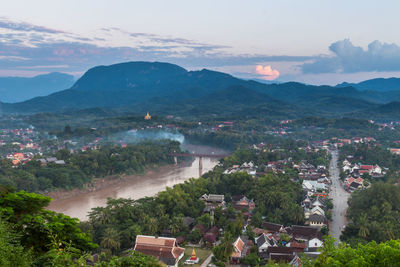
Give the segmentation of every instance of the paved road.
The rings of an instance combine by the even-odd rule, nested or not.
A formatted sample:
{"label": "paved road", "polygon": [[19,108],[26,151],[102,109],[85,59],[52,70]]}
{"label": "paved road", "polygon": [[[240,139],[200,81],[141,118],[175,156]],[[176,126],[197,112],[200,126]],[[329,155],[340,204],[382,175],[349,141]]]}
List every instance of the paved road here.
{"label": "paved road", "polygon": [[346,222],[345,213],[348,206],[347,202],[350,194],[344,190],[341,183],[339,179],[339,169],[337,165],[338,157],[338,152],[339,151],[335,150],[331,152],[332,158],[330,165],[330,171],[332,182],[331,190],[330,194],[330,198],[332,198],[334,207],[332,211],[332,221],[330,225],[330,230],[331,236],[336,239],[336,244],[339,243],[340,239],[341,232]]}
{"label": "paved road", "polygon": [[211,261],[213,254],[211,253],[207,259],[202,263],[201,267],[207,267],[207,266]]}

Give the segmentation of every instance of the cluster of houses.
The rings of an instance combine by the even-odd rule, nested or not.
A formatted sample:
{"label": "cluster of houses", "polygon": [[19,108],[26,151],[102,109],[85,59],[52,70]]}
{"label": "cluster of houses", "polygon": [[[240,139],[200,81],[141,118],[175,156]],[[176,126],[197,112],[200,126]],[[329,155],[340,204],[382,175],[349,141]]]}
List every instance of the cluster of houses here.
{"label": "cluster of houses", "polygon": [[357,189],[364,189],[365,185],[363,177],[366,173],[373,178],[382,178],[386,173],[378,164],[372,165],[365,165],[358,163],[351,163],[353,156],[348,156],[342,163],[342,169],[346,176],[344,180],[344,187],[347,191],[352,192]]}
{"label": "cluster of houses", "polygon": [[59,165],[64,165],[66,164],[64,160],[60,160],[55,157],[48,157],[46,158],[41,158],[36,161],[39,161],[40,162],[42,166],[44,166],[50,163],[53,163]]}
{"label": "cluster of houses", "polygon": [[316,167],[306,162],[302,162],[298,165],[294,165],[293,167],[298,170],[298,177],[302,182],[302,187],[308,197],[326,197],[329,192],[331,182],[328,171],[326,167],[322,165]]}
{"label": "cluster of houses", "polygon": [[19,129],[0,129],[0,147],[7,146],[8,148],[3,151],[8,154],[0,155],[6,158],[11,160],[13,165],[15,166],[19,164],[29,162],[33,157],[33,156],[41,151],[39,144],[39,137],[38,133],[31,128],[23,128]]}
{"label": "cluster of houses", "polygon": [[18,152],[14,153],[11,153],[6,155],[6,158],[12,161],[13,166],[16,166],[20,164],[24,164],[27,162],[31,161],[34,156],[35,155],[31,152],[21,153],[23,152]]}
{"label": "cluster of houses", "polygon": [[234,165],[224,171],[224,174],[230,174],[238,172],[245,172],[249,174],[250,175],[255,176],[257,172],[258,166],[256,166],[252,161],[250,162],[246,162],[241,165]]}
{"label": "cluster of houses", "polygon": [[[310,257],[316,257],[321,253],[317,250],[323,246],[322,235],[321,231],[317,228],[313,227],[293,225],[288,227],[278,224],[268,222],[264,222],[260,228],[255,228],[253,232],[257,235],[254,240],[251,240],[244,234],[235,239],[233,243],[233,251],[229,259],[231,264],[239,264],[243,258],[249,255],[252,247],[256,246],[258,256],[267,263],[270,259],[276,262],[285,262],[293,266],[303,266],[300,257],[304,254]],[[134,250],[154,257],[170,267],[177,267],[179,262],[184,256],[185,249],[179,246],[178,238],[138,235],[135,242]],[[199,261],[194,252],[188,261]]]}
{"label": "cluster of houses", "polygon": [[249,255],[250,251],[253,246],[257,246],[257,253],[260,259],[264,260],[266,262],[272,260],[276,262],[285,262],[293,266],[302,266],[300,256],[304,254],[310,257],[317,257],[320,253],[317,249],[323,246],[322,235],[320,229],[316,227],[292,225],[288,227],[278,224],[267,222],[263,222],[260,228],[254,228],[253,232],[257,235],[254,240],[249,240],[247,236],[243,235],[237,238],[233,244],[234,250],[230,258],[230,263],[235,264],[240,263],[241,259]]}
{"label": "cluster of houses", "polygon": [[298,175],[302,182],[302,187],[305,193],[305,198],[301,203],[303,208],[304,216],[307,225],[321,229],[322,227],[327,226],[328,220],[325,213],[326,213],[327,209],[325,201],[329,193],[331,182],[328,171],[325,165],[321,165],[316,167],[309,163],[304,161],[297,165],[293,166],[298,170]]}
{"label": "cluster of houses", "polygon": [[[324,217],[325,213],[323,200],[316,198],[313,200],[307,197],[302,204],[307,213],[307,218],[310,226],[304,226],[294,225],[286,227],[283,225],[267,222],[263,222],[261,226],[252,230],[256,236],[254,239],[249,239],[244,230],[242,235],[236,238],[233,244],[233,251],[229,259],[231,264],[239,264],[243,258],[250,254],[251,248],[256,247],[258,256],[267,263],[270,259],[276,262],[285,262],[293,266],[302,266],[300,255],[305,254],[310,257],[317,257],[320,253],[317,249],[323,246],[321,228],[326,222],[325,218],[321,223],[318,218]],[[146,236],[138,235],[136,241],[135,250],[155,257],[164,263],[168,266],[178,266],[178,262],[184,257],[184,249],[178,246],[184,242],[183,237],[171,238],[173,237],[164,237]],[[218,241],[217,240],[222,231],[215,226],[205,226],[201,224],[195,224],[195,220],[189,217],[185,217],[184,222],[192,231],[198,229],[201,233],[203,242],[207,244],[216,245]],[[251,214],[255,207],[254,201],[243,195],[232,196],[232,207],[238,211],[242,211],[246,218],[251,220]],[[213,211],[219,207],[225,209],[227,206],[224,195],[210,194],[205,194],[200,198],[206,205],[204,212],[213,215]],[[193,252],[192,257],[185,262],[191,262],[197,259]]]}

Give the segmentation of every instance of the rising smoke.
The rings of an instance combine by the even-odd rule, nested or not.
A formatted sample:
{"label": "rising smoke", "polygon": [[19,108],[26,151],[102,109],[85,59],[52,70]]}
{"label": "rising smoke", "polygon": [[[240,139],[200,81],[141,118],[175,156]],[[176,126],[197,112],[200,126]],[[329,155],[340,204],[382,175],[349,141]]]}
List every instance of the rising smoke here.
{"label": "rising smoke", "polygon": [[112,138],[116,141],[119,142],[123,142],[127,144],[132,143],[137,143],[142,142],[148,140],[157,140],[168,139],[180,142],[181,144],[184,142],[185,138],[181,133],[177,132],[173,132],[162,130],[129,130],[131,131],[122,132],[117,134]]}

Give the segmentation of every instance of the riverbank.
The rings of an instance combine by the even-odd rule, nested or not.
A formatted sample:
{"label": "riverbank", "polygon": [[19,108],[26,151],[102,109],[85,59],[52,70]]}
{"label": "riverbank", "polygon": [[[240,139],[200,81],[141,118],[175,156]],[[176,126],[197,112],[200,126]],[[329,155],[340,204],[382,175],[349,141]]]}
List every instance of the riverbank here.
{"label": "riverbank", "polygon": [[[172,163],[167,165],[155,165],[146,167],[146,169],[143,173],[127,174],[113,175],[105,177],[99,178],[93,178],[91,182],[85,184],[84,188],[77,188],[70,190],[61,190],[53,191],[46,193],[41,193],[44,195],[50,197],[55,201],[59,201],[70,198],[78,196],[81,194],[86,194],[92,192],[98,191],[111,186],[116,186],[135,178],[135,177],[146,176],[150,176],[154,173],[158,171],[163,169],[167,169],[172,166]],[[190,162],[181,162],[180,166],[190,165]]]}
{"label": "riverbank", "polygon": [[[115,179],[98,179],[94,184],[93,188],[89,188],[78,190],[53,192],[48,195],[54,199],[47,208],[54,211],[63,213],[72,217],[78,218],[86,221],[88,213],[93,208],[106,205],[108,198],[124,198],[139,199],[145,197],[153,196],[167,187],[171,187],[177,184],[182,183],[191,178],[197,178],[200,176],[199,163],[199,159],[197,158],[191,162],[185,161],[176,165],[169,165],[163,166],[147,171],[143,174],[128,175]],[[218,163],[217,159],[204,158],[202,164],[202,173],[206,172],[212,169]]]}

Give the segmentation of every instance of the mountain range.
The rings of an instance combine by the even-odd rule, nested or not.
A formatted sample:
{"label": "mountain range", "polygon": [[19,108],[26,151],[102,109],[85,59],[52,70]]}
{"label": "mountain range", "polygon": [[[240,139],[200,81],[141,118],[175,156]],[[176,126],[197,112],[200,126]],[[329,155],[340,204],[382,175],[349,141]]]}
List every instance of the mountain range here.
{"label": "mountain range", "polygon": [[0,77],[0,101],[10,103],[20,102],[39,96],[45,96],[50,94],[56,92],[69,88],[74,84],[74,77],[71,75],[63,73],[53,72],[54,73],[44,74],[29,78],[27,77]]}
{"label": "mountain range", "polygon": [[396,90],[396,84],[400,84],[400,79],[395,78],[387,79],[375,79],[356,84],[345,83],[335,86],[316,86],[293,82],[274,84],[267,84],[256,81],[239,79],[228,74],[205,69],[198,71],[189,71],[179,66],[173,64],[157,62],[128,62],[106,66],[98,66],[89,70],[68,89],[17,103],[2,103],[3,112],[12,113],[59,112],[100,107],[135,112],[142,112],[146,111],[173,114],[182,116],[217,115],[232,116],[236,114],[258,116],[286,117],[315,115],[332,116],[344,116],[349,115],[361,117],[368,113],[372,117],[377,113],[381,119],[387,114],[392,118],[399,116],[392,110],[397,110],[400,106],[400,90]]}

